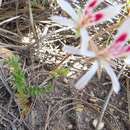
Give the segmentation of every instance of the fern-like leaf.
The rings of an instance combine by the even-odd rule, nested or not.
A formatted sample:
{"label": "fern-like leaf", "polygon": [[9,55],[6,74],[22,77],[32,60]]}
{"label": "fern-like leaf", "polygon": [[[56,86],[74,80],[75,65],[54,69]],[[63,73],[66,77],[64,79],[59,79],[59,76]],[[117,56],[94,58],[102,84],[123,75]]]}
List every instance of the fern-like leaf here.
{"label": "fern-like leaf", "polygon": [[32,86],[27,88],[28,94],[31,96],[38,96],[44,94],[46,94],[52,92],[53,88],[53,87],[50,82],[47,86],[42,88],[38,87],[35,86],[35,87]]}
{"label": "fern-like leaf", "polygon": [[52,75],[54,78],[65,77],[68,75],[69,71],[69,69],[67,68],[62,67],[57,69],[56,68],[53,72],[52,70]]}

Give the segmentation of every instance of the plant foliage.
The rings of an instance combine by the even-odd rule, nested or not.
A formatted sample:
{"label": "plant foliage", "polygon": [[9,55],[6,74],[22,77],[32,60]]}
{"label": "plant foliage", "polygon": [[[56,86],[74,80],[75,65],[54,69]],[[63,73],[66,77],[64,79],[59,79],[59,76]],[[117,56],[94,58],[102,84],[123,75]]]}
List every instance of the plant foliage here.
{"label": "plant foliage", "polygon": [[53,78],[66,77],[68,75],[69,71],[69,69],[68,68],[60,67],[62,68],[58,68],[53,71],[52,70],[52,74]]}
{"label": "plant foliage", "polygon": [[11,81],[13,85],[16,90],[16,94],[15,94],[17,98],[17,102],[22,110],[21,112],[21,116],[25,117],[26,113],[30,110],[29,107],[30,102],[29,99],[31,96],[38,96],[42,94],[50,93],[53,89],[52,85],[51,84],[50,82],[46,87],[39,88],[41,87],[35,86],[36,87],[32,86],[28,86],[26,82],[26,79],[25,74],[22,68],[21,67],[20,58],[17,56],[11,56],[13,57],[9,58],[8,59],[6,62],[9,66],[12,76],[12,80]]}

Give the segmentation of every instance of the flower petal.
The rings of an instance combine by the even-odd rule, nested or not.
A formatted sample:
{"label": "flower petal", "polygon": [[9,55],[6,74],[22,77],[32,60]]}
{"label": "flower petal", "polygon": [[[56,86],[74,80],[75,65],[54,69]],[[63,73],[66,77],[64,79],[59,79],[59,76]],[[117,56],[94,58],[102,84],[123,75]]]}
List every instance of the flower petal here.
{"label": "flower petal", "polygon": [[80,30],[81,36],[81,50],[82,52],[86,52],[87,48],[88,50],[89,38],[88,33],[85,28],[83,28]]}
{"label": "flower petal", "polygon": [[83,52],[80,50],[81,55],[84,56],[92,58],[93,58],[97,55],[93,52],[88,50],[85,52]]}
{"label": "flower petal", "polygon": [[120,85],[117,77],[111,66],[109,64],[105,64],[104,67],[106,71],[110,77],[112,81],[112,85],[113,89],[115,92],[116,93],[118,93],[120,89]]}
{"label": "flower petal", "polygon": [[79,79],[75,85],[76,89],[79,89],[80,90],[84,88],[95,74],[99,66],[98,62],[94,62],[94,63],[90,68],[88,72],[85,73],[87,74],[85,74]]}
{"label": "flower petal", "polygon": [[91,13],[93,9],[97,7],[103,0],[89,0],[86,4],[84,8],[84,14],[86,15]]}
{"label": "flower petal", "polygon": [[64,0],[58,0],[58,2],[61,7],[67,14],[71,16],[73,20],[78,21],[78,17],[73,7],[72,9],[72,6],[70,5],[71,4]]}
{"label": "flower petal", "polygon": [[82,52],[81,49],[75,48],[77,47],[69,46],[65,45],[63,48],[63,50],[64,52],[69,54],[82,56],[91,57],[91,58],[96,56],[97,55],[93,52],[91,51],[88,51]]}
{"label": "flower petal", "polygon": [[80,49],[76,48],[76,47],[64,45],[63,50],[65,53],[76,55],[81,55],[81,53]]}
{"label": "flower petal", "polygon": [[128,40],[130,37],[130,28],[129,30],[130,24],[130,16],[122,25],[118,30],[118,32],[113,43],[112,42],[111,48],[116,48],[114,49],[121,48],[123,45],[124,47],[124,45]]}
{"label": "flower petal", "polygon": [[113,58],[125,57],[129,55],[130,53],[130,45],[126,46],[125,46],[119,49],[120,48],[110,49],[109,51],[113,56]]}
{"label": "flower petal", "polygon": [[95,25],[103,22],[110,19],[119,14],[121,10],[121,6],[119,5],[117,6],[110,6],[93,14],[91,17],[91,21],[92,21],[91,25]]}
{"label": "flower petal", "polygon": [[130,45],[128,45],[123,47],[119,50],[118,54],[119,52],[118,57],[122,57],[127,56],[130,54]]}
{"label": "flower petal", "polygon": [[75,26],[76,26],[75,22],[70,19],[66,18],[67,17],[57,16],[51,16],[50,18],[52,21],[57,23],[63,26],[65,26],[73,28]]}

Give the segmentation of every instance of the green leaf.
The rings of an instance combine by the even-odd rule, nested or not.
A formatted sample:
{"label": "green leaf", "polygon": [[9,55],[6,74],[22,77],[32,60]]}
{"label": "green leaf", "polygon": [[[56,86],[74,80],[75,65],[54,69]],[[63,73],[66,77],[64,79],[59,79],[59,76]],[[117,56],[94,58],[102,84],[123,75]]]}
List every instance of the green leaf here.
{"label": "green leaf", "polygon": [[10,58],[5,62],[9,65],[11,71],[13,83],[16,88],[19,94],[20,93],[25,93],[26,89],[26,85],[27,87],[26,83],[26,79],[23,71],[21,67],[20,60],[18,56],[14,56]]}
{"label": "green leaf", "polygon": [[59,68],[55,70],[52,72],[52,76],[55,78],[64,77],[66,77],[69,72],[69,69],[67,68],[62,67],[60,68]]}
{"label": "green leaf", "polygon": [[40,95],[49,93],[53,91],[53,87],[51,83],[49,83],[48,86],[42,88],[38,87],[34,86],[36,87],[32,86],[27,88],[28,94],[31,96],[39,96]]}
{"label": "green leaf", "polygon": [[[20,61],[19,57],[15,56],[13,56],[13,57],[7,60],[6,62],[9,66],[11,71],[12,77],[12,82],[11,82],[16,89],[17,93],[16,94],[18,93],[20,95],[26,95],[27,97],[30,96],[36,96],[47,93],[51,92],[53,87],[51,87],[53,86],[49,83],[47,87],[39,88],[41,87],[28,87],[26,81],[25,75],[21,67]],[[66,75],[67,71],[66,69],[62,69],[61,71],[57,70],[56,75]]]}
{"label": "green leaf", "polygon": [[127,6],[130,7],[130,0],[127,0]]}

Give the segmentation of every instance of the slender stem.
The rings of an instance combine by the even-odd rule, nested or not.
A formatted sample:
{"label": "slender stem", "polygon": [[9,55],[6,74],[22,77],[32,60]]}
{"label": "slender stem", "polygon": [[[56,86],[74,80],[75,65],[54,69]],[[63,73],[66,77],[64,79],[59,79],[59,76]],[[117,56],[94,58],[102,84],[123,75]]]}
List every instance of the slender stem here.
{"label": "slender stem", "polygon": [[102,121],[103,118],[108,105],[111,97],[113,93],[113,87],[111,87],[111,88],[108,95],[102,110],[101,115],[98,121],[96,128],[96,130],[99,130],[99,126]]}
{"label": "slender stem", "polygon": [[129,123],[130,121],[130,81],[127,77],[126,81],[127,87],[127,95],[128,107],[128,111]]}
{"label": "slender stem", "polygon": [[[108,95],[105,103],[101,112],[101,115],[96,126],[96,130],[99,130],[99,126],[102,121],[103,118],[108,105],[113,92],[113,87],[111,87],[111,88]],[[117,77],[119,80],[119,78],[126,67],[126,65],[124,65]]]}
{"label": "slender stem", "polygon": [[34,23],[33,15],[32,11],[31,0],[28,0],[29,11],[30,19],[30,23],[32,27],[32,30],[35,38],[38,39],[37,34]]}

